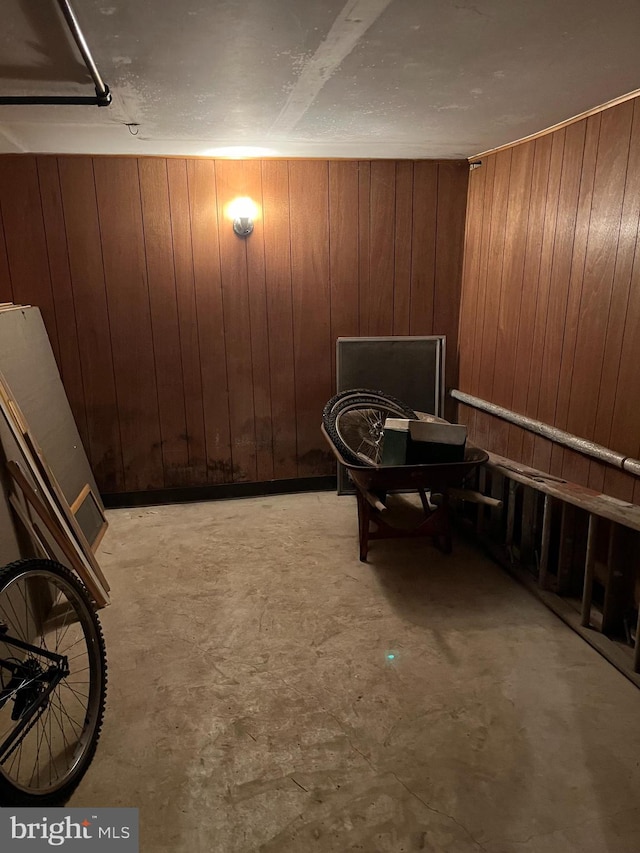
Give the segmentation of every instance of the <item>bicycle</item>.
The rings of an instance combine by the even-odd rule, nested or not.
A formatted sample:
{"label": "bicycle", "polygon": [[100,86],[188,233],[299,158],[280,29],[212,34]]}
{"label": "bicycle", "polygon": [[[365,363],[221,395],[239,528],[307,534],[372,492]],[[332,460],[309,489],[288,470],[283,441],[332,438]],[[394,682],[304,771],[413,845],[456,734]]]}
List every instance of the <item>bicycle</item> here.
{"label": "bicycle", "polygon": [[0,804],[24,806],[58,804],[67,799],[79,783],[94,757],[101,730],[105,704],[107,676],[106,652],[101,627],[89,594],[79,579],[67,568],[51,560],[33,559],[15,562],[0,570]]}

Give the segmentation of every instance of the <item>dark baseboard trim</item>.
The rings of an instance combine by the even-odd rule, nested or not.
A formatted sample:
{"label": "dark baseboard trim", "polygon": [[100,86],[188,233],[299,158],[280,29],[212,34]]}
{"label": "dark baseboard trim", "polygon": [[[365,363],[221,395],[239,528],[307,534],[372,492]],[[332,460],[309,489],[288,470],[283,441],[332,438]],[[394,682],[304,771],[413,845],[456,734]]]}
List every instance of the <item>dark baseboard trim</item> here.
{"label": "dark baseboard trim", "polygon": [[336,476],[318,476],[312,477],[275,480],[263,482],[251,482],[214,484],[202,486],[187,487],[119,493],[102,494],[104,506],[109,509],[146,506],[151,505],[228,499],[319,491],[327,491],[336,490]]}

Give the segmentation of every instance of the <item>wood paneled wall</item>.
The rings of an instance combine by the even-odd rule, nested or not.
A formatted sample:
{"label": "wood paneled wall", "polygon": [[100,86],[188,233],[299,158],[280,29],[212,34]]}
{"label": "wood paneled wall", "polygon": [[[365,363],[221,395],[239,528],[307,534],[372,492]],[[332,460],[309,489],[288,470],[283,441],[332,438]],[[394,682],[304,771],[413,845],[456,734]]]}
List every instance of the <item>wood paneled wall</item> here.
{"label": "wood paneled wall", "polygon": [[[0,157],[0,300],[35,304],[41,308],[76,420],[102,492],[116,492],[312,476],[334,471],[319,431],[322,406],[333,393],[335,340],[340,335],[441,334],[448,335],[448,384],[457,384],[456,350],[468,167],[466,162],[394,161],[229,161],[112,157],[60,157],[20,155]],[[224,207],[237,195],[251,195],[262,211],[248,240],[236,237]]]}
{"label": "wood paneled wall", "polygon": [[[640,251],[636,251],[640,208],[640,102],[633,99],[550,134],[483,158],[482,166],[470,174],[460,328],[460,389],[634,457],[640,456],[640,406],[637,399],[640,356]],[[491,450],[625,500],[640,502],[640,485],[632,477],[492,417],[461,407],[475,441]]]}

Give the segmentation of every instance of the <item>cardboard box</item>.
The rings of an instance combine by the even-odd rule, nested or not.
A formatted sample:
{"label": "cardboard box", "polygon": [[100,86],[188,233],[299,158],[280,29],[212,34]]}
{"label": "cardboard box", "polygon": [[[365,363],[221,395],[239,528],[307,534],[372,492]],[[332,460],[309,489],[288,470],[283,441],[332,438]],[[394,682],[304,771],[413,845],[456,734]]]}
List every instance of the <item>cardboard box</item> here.
{"label": "cardboard box", "polygon": [[388,418],[385,422],[381,461],[383,465],[432,464],[455,462],[464,460],[467,431],[466,425],[450,424],[441,420],[433,421]]}

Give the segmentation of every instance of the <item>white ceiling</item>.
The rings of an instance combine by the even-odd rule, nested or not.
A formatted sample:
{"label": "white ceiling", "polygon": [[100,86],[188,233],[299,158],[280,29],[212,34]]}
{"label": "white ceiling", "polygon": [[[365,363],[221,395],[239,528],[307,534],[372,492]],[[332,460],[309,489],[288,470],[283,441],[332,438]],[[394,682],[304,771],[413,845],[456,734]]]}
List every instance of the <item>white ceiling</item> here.
{"label": "white ceiling", "polygon": [[[237,155],[323,157],[466,157],[535,132],[640,87],[640,0],[158,0],[71,0],[98,67],[113,94],[113,106],[0,106],[0,151],[217,155],[229,148]],[[53,0],[3,0],[0,15],[0,95],[93,94],[93,86]],[[126,124],[139,124],[135,137]]]}

